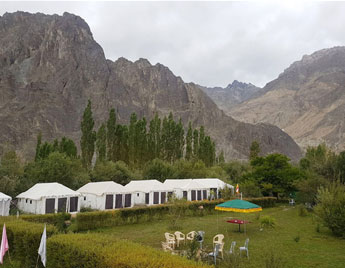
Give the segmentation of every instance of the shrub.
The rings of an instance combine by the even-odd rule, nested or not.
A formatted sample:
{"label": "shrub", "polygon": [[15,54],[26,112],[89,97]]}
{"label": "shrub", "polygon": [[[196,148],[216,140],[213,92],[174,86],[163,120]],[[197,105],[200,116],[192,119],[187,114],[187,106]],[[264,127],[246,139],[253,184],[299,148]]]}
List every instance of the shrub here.
{"label": "shrub", "polygon": [[299,234],[294,237],[294,240],[297,244],[300,240],[300,235]]}
{"label": "shrub", "polygon": [[138,267],[145,268],[175,268],[173,267],[187,268],[208,267],[208,266],[198,264],[192,261],[157,250],[152,248],[128,241],[111,239],[107,236],[99,234],[67,234],[52,236],[48,241],[47,246],[47,268],[68,268],[81,267],[85,268],[104,267],[110,268],[114,267],[119,268],[134,268]]}
{"label": "shrub", "polygon": [[275,197],[262,197],[258,198],[244,198],[244,200],[251,202],[260,206],[263,208],[274,207],[278,201],[279,200]]}
{"label": "shrub", "polygon": [[62,221],[67,221],[71,219],[71,214],[67,213],[57,213],[55,214],[35,215],[26,215],[20,216],[21,219],[25,221],[31,222],[42,223],[51,224],[57,226],[55,225],[61,224]]}
{"label": "shrub", "polygon": [[[9,244],[11,252],[11,256],[15,258],[16,261],[20,262],[21,266],[28,268],[35,267],[37,254],[42,234],[44,229],[44,225],[42,224],[33,223],[20,220],[10,220],[6,219],[6,227]],[[57,232],[56,228],[47,224],[47,237],[48,237]],[[4,223],[0,222],[0,227],[2,231],[3,224]]]}
{"label": "shrub", "polygon": [[260,218],[260,224],[262,228],[274,228],[276,224],[276,222],[275,218],[268,216],[264,216]]}
{"label": "shrub", "polygon": [[326,227],[330,229],[334,235],[339,236],[345,238],[345,185],[338,182],[334,182],[327,187],[321,187],[318,192],[317,197],[317,204],[314,210],[316,214]]}
{"label": "shrub", "polygon": [[299,205],[298,208],[298,212],[299,216],[303,217],[307,216],[307,211],[304,205]]}

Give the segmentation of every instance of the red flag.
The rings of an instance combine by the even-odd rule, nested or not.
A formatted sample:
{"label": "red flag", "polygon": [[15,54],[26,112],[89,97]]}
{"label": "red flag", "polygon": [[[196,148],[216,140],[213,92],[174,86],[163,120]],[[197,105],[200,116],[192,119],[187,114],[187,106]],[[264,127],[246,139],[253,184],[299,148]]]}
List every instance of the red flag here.
{"label": "red flag", "polygon": [[239,185],[237,183],[236,189],[236,193],[239,193]]}
{"label": "red flag", "polygon": [[0,262],[2,265],[3,261],[3,258],[6,253],[9,249],[8,241],[7,237],[5,223],[3,227],[3,228],[1,244],[0,251]]}

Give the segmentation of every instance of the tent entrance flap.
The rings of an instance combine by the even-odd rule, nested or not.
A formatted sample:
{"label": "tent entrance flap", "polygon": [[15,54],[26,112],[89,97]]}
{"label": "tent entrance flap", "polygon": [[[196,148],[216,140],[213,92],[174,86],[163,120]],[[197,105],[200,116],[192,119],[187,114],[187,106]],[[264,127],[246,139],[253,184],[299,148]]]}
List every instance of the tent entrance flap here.
{"label": "tent entrance flap", "polygon": [[154,196],[153,203],[155,204],[159,204],[159,192],[154,192]]}
{"label": "tent entrance flap", "polygon": [[116,208],[121,208],[123,207],[122,200],[123,197],[122,194],[116,194],[115,207]]}
{"label": "tent entrance flap", "polygon": [[46,202],[45,213],[47,214],[51,213],[55,213],[55,198],[48,198],[47,200],[46,198]]}
{"label": "tent entrance flap", "polygon": [[114,199],[114,195],[110,194],[108,195],[106,195],[105,205],[105,209],[113,209]]}
{"label": "tent entrance flap", "polygon": [[145,204],[149,204],[149,193],[145,193]]}
{"label": "tent entrance flap", "polygon": [[78,197],[70,197],[70,212],[76,212],[78,209]]}
{"label": "tent entrance flap", "polygon": [[125,194],[125,207],[131,207],[131,196],[133,195],[129,194]]}
{"label": "tent entrance flap", "polygon": [[196,199],[196,192],[197,191],[193,190],[191,192],[191,201],[195,201]]}
{"label": "tent entrance flap", "polygon": [[67,198],[58,198],[58,212],[66,212]]}

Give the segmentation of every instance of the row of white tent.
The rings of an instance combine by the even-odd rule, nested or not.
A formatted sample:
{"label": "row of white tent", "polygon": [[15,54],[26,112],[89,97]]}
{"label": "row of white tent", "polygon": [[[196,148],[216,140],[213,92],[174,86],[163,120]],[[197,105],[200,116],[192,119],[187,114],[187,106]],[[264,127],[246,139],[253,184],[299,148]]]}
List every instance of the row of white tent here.
{"label": "row of white tent", "polygon": [[[61,212],[66,212],[70,213],[79,212],[81,207],[101,210],[125,208],[136,206],[163,204],[167,202],[170,196],[175,196],[178,198],[184,198],[190,201],[198,200],[213,199],[220,197],[221,190],[227,187],[233,191],[234,187],[216,178],[208,178],[204,179],[185,179],[167,180],[163,183],[156,180],[135,180],[123,186],[112,181],[96,182],[91,182],[74,191],[65,186],[58,183],[39,183],[17,196],[18,201],[17,205],[19,209],[26,213],[39,214],[43,214]],[[9,205],[8,201],[8,208],[5,204],[5,209],[8,216]]]}
{"label": "row of white tent", "polygon": [[0,192],[0,216],[7,216],[9,215],[10,203],[12,199],[10,196],[3,194],[5,193]]}

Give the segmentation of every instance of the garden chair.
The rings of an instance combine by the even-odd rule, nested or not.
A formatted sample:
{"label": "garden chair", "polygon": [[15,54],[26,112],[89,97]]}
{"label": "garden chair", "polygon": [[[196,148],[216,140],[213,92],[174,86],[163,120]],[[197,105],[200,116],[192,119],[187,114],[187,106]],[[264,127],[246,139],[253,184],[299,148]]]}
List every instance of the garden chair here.
{"label": "garden chair", "polygon": [[216,244],[214,248],[213,252],[209,253],[208,255],[209,257],[213,257],[214,259],[214,263],[216,266],[216,260],[219,254],[219,252],[220,244]]}
{"label": "garden chair", "polygon": [[202,243],[204,242],[204,238],[205,232],[203,231],[198,231],[197,236],[197,240],[200,244],[200,249],[202,249]]}
{"label": "garden chair", "polygon": [[161,242],[162,246],[164,252],[169,252],[173,255],[177,255],[177,254],[171,246],[166,242]]}
{"label": "garden chair", "polygon": [[190,232],[186,235],[186,239],[190,241],[193,241],[195,236],[197,236],[197,235],[196,231],[192,231]]}
{"label": "garden chair", "polygon": [[185,243],[185,234],[184,234],[181,232],[177,231],[173,234],[175,234],[177,245],[178,248],[181,240],[182,241]]}
{"label": "garden chair", "polygon": [[219,246],[219,251],[221,255],[222,260],[223,258],[223,252],[224,244],[226,243],[223,242],[221,243],[217,243],[221,246]]}
{"label": "garden chair", "polygon": [[235,252],[236,241],[232,241],[231,246],[229,252],[229,254],[234,254]]}
{"label": "garden chair", "polygon": [[248,259],[249,259],[249,255],[248,248],[249,238],[247,238],[243,247],[239,247],[240,252],[240,256],[241,256],[241,252],[244,251],[245,251]]}
{"label": "garden chair", "polygon": [[174,250],[175,246],[175,242],[176,243],[175,239],[175,235],[167,232],[165,234],[166,241]]}
{"label": "garden chair", "polygon": [[290,199],[289,201],[289,205],[292,206],[296,205],[295,204],[295,203],[294,199]]}
{"label": "garden chair", "polygon": [[213,242],[213,246],[214,248],[215,244],[218,244],[216,243],[221,244],[223,242],[224,236],[223,234],[219,234],[215,236],[214,235]]}

